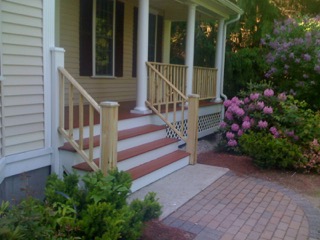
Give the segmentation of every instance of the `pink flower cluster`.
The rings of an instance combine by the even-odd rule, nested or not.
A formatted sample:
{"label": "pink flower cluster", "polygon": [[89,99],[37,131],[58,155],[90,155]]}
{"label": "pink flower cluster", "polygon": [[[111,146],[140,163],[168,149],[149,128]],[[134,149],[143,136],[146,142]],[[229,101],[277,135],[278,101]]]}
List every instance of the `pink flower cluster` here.
{"label": "pink flower cluster", "polygon": [[248,97],[246,97],[242,100],[237,97],[231,99],[224,102],[224,106],[226,107],[225,115],[225,119],[220,123],[220,127],[225,133],[224,137],[227,141],[227,145],[230,147],[234,147],[238,145],[237,141],[239,137],[243,135],[247,131],[253,129],[260,131],[269,129],[270,133],[275,137],[279,137],[279,133],[276,127],[272,126],[271,128],[268,128],[269,124],[268,120],[272,119],[272,115],[274,111],[273,107],[271,106],[274,101],[284,101],[288,98],[285,93],[281,93],[276,97],[273,89],[269,88],[263,91],[263,94],[256,92],[251,93]]}

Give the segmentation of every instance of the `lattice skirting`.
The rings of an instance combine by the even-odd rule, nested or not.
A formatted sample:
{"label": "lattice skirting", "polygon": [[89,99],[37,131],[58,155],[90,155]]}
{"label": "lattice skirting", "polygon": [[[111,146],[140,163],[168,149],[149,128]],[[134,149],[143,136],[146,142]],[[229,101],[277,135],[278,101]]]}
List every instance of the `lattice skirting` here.
{"label": "lattice skirting", "polygon": [[[215,132],[218,128],[221,120],[221,111],[217,113],[210,114],[199,116],[198,125],[198,131],[199,137],[203,137],[210,134]],[[187,120],[184,120],[184,122],[180,121],[176,122],[176,126],[179,131],[180,131],[183,123],[183,128],[184,136],[188,135],[187,134]],[[177,138],[179,139],[178,135],[172,130],[168,127],[166,130],[167,137],[170,138]]]}

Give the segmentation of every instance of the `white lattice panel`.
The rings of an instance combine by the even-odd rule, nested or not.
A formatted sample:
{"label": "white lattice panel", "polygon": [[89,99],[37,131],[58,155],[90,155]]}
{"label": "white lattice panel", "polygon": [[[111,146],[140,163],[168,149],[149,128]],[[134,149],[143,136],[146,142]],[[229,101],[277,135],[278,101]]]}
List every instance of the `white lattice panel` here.
{"label": "white lattice panel", "polygon": [[[205,115],[199,116],[198,125],[198,132],[200,133],[204,131],[218,127],[221,120],[221,113],[219,112],[220,113],[216,113]],[[166,130],[167,136],[169,138],[179,138],[175,132],[168,127]],[[188,135],[187,134],[187,120],[184,120],[183,124],[184,130],[184,136]],[[180,121],[176,123],[176,125],[179,131],[181,128],[182,122]]]}

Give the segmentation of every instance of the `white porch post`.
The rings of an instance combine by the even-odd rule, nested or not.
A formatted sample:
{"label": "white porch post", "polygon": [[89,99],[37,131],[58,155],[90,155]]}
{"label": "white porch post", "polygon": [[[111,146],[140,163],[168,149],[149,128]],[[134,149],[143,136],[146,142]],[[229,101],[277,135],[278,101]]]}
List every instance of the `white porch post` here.
{"label": "white porch post", "polygon": [[152,112],[146,107],[145,102],[147,99],[147,68],[146,63],[148,60],[148,40],[149,30],[148,32],[149,26],[149,0],[139,0],[138,21],[138,25],[137,48],[137,86],[136,107],[131,111],[132,113],[145,114]]}
{"label": "white porch post", "polygon": [[59,121],[59,99],[60,101],[59,94],[59,83],[60,81],[59,76],[58,67],[64,67],[64,56],[65,50],[61,48],[51,48],[51,62],[52,66],[51,71],[51,102],[52,104],[51,109],[52,113],[51,122],[52,120],[51,134],[53,154],[52,159],[52,169],[56,174],[61,175],[62,173],[60,163],[58,148],[63,145],[63,140],[62,135],[58,133]]}
{"label": "white porch post", "polygon": [[225,38],[224,40],[224,27],[225,21],[226,20],[222,19],[219,21],[218,32],[216,48],[215,63],[215,68],[217,68],[217,80],[216,93],[216,97],[215,102],[220,102],[222,101],[221,96],[221,85],[222,79],[221,80],[222,63],[223,59],[224,61],[223,55],[224,51],[223,50]]}
{"label": "white porch post", "polygon": [[163,39],[163,48],[162,53],[163,59],[163,63],[165,63],[169,64],[170,62],[170,49],[171,31],[171,24],[172,22],[168,20],[164,20]]}
{"label": "white porch post", "polygon": [[189,4],[188,11],[187,31],[186,46],[186,55],[185,64],[188,68],[187,69],[187,84],[186,95],[192,94],[192,88],[193,74],[194,56],[194,52],[195,32],[195,25],[196,9],[196,5],[194,4]]}

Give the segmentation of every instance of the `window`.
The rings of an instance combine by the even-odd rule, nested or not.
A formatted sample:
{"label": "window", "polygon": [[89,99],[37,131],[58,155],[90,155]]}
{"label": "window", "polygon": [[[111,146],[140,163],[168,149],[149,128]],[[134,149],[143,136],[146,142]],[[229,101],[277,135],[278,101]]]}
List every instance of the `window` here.
{"label": "window", "polygon": [[93,11],[94,9],[93,18],[93,52],[94,56],[93,67],[93,71],[94,75],[98,75],[113,76],[114,50],[114,22],[115,2],[112,0],[94,0],[94,4]]}
{"label": "window", "polygon": [[80,11],[80,76],[122,76],[123,60],[123,41],[124,19],[124,3],[113,0],[81,0]]}
{"label": "window", "polygon": [[[149,15],[149,29],[148,50],[148,61],[153,62],[161,62],[162,60],[162,46],[163,24],[163,18],[162,16],[151,13]],[[136,68],[137,46],[137,41],[138,19],[138,9],[136,8],[135,7],[134,12],[133,45],[133,61],[132,76],[136,78]]]}

